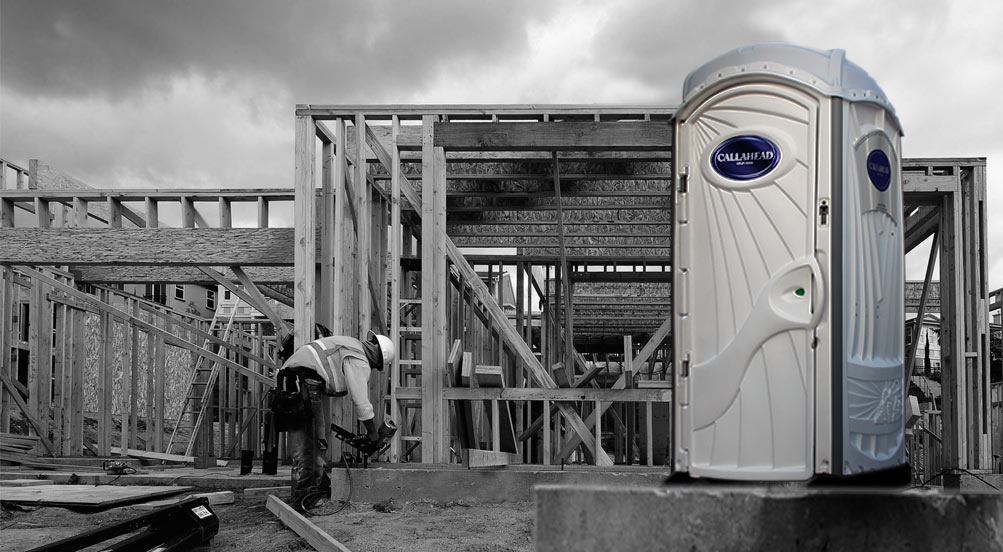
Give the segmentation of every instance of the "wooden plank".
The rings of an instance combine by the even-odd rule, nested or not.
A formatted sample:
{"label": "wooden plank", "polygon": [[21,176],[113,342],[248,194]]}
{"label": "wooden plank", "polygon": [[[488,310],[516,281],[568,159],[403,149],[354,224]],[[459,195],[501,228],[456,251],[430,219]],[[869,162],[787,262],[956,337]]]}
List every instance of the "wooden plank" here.
{"label": "wooden plank", "polygon": [[670,150],[672,146],[672,128],[663,122],[580,122],[472,124],[468,123],[436,123],[435,145],[453,151],[614,151],[621,150],[644,151]]}
{"label": "wooden plank", "polygon": [[[391,188],[390,257],[388,261],[390,273],[390,291],[391,295],[389,335],[395,340],[400,334],[401,265],[402,245],[404,234],[401,222],[401,188],[400,155],[397,145],[400,126],[397,116],[393,116],[392,123],[391,149],[392,155],[388,165],[384,158],[380,158],[392,176]],[[391,368],[391,380],[390,415],[392,420],[400,420],[400,406],[396,396],[396,391],[401,382],[400,358],[402,351],[398,350]],[[396,432],[391,442],[390,462],[398,462],[400,454],[400,432]],[[464,442],[461,436],[461,446],[469,446],[469,440]],[[459,374],[452,385],[459,385]],[[394,344],[400,350],[399,340]],[[463,425],[459,430],[463,432]]]}
{"label": "wooden plank", "polygon": [[356,261],[357,276],[356,280],[358,303],[358,326],[357,335],[364,336],[373,328],[371,322],[371,303],[368,299],[371,293],[370,274],[371,242],[372,196],[370,187],[366,177],[367,173],[367,165],[365,153],[365,116],[358,113],[355,118],[356,137],[355,152],[355,175],[353,183],[355,194],[354,200],[356,207],[357,219],[356,230],[358,254]]}
{"label": "wooden plank", "polygon": [[[84,282],[98,285],[107,284],[125,284],[132,283],[141,284],[154,283],[175,284],[216,285],[217,281],[207,275],[197,267],[132,265],[126,266],[104,266],[70,265],[69,270],[77,282]],[[259,285],[272,284],[292,285],[294,279],[294,269],[290,266],[278,266],[272,267],[259,266],[243,268],[248,276]],[[236,276],[226,267],[213,267],[230,282],[239,282]]]}
{"label": "wooden plank", "polygon": [[126,486],[104,485],[99,486],[89,485],[46,485],[39,486],[5,489],[0,498],[0,502],[50,506],[89,508],[106,508],[158,497],[177,494],[193,489],[189,486],[148,486],[134,485]]}
{"label": "wooden plank", "polygon": [[[320,268],[318,285],[320,286],[316,317],[318,322],[329,328],[334,326],[334,295],[335,245],[334,240],[335,212],[334,167],[335,159],[334,144],[332,140],[323,142],[321,158],[322,168],[321,176],[320,213],[318,224],[320,231],[319,239],[320,243],[320,251],[319,262]],[[323,124],[317,123],[316,128],[324,128]]]}
{"label": "wooden plank", "polygon": [[171,228],[143,229],[118,229],[96,228],[76,229],[0,228],[0,239],[6,244],[0,253],[0,262],[16,264],[69,265],[164,265],[168,266],[227,265],[294,265],[294,256],[290,245],[294,240],[294,230],[287,228],[255,229],[245,228],[217,229]]}
{"label": "wooden plank", "polygon": [[675,112],[675,108],[662,105],[612,105],[590,104],[357,104],[347,105],[297,104],[295,113],[312,115],[320,120],[327,120],[360,112],[365,113],[375,119],[387,119],[394,114],[403,119],[415,120],[424,115],[434,114],[467,120],[495,120],[509,118],[547,120],[548,114],[550,119],[560,119],[576,116],[582,116],[592,119],[598,114],[619,119],[653,119],[667,121]]}
{"label": "wooden plank", "polygon": [[236,286],[219,272],[209,267],[198,267],[201,271],[220,285],[232,292],[268,318],[279,332],[279,339],[288,333],[290,329],[286,323],[275,311],[249,276],[238,266],[233,266],[229,268],[237,278],[243,288]]}
{"label": "wooden plank", "polygon": [[523,463],[521,455],[512,453],[474,449],[465,449],[462,454],[462,463],[464,467],[471,468],[498,467],[512,465],[518,465]]}
{"label": "wooden plank", "polygon": [[84,368],[86,360],[86,346],[85,339],[86,331],[84,323],[84,311],[77,309],[72,309],[71,346],[72,366],[71,379],[68,383],[70,391],[70,402],[71,410],[68,414],[70,420],[68,426],[70,454],[76,455],[83,453],[83,408]]}
{"label": "wooden plank", "polygon": [[[517,441],[511,415],[509,404],[497,406],[497,399],[493,399],[494,404],[487,405],[492,413],[492,427],[497,427],[497,431],[492,430],[492,438],[500,441],[499,451],[513,453],[518,453]],[[479,365],[474,369],[478,387],[484,389],[492,388],[501,389],[506,388],[503,370],[501,366],[491,366]]]}
{"label": "wooden plank", "polygon": [[[352,257],[354,242],[349,219],[351,205],[348,194],[347,144],[345,122],[340,119],[335,122],[334,205],[335,209],[333,235],[334,253],[338,258],[347,259]],[[351,316],[349,312],[350,297],[353,284],[354,269],[352,263],[336,263],[334,269],[332,295],[334,324],[331,329],[335,334],[342,335],[349,331]]]}
{"label": "wooden plank", "polygon": [[[315,278],[316,241],[315,210],[315,124],[313,118],[308,116],[297,116],[296,121],[295,164],[295,229],[294,254],[296,271],[294,288],[296,309],[294,322],[295,342],[296,347],[304,345],[313,339],[315,295]],[[256,263],[226,263],[230,265],[255,264]]]}
{"label": "wooden plank", "polygon": [[[113,418],[114,366],[115,354],[114,331],[115,325],[113,317],[102,311],[99,342],[99,362],[97,367],[99,380],[98,403],[98,439],[97,446],[100,456],[108,456],[113,426]],[[102,291],[102,301],[110,304],[109,295],[106,291]]]}
{"label": "wooden plank", "polygon": [[421,357],[423,362],[422,387],[422,463],[443,463],[448,461],[444,432],[444,411],[441,397],[442,385],[446,356],[446,299],[445,295],[447,278],[445,253],[443,249],[443,240],[445,236],[445,156],[442,149],[433,147],[433,135],[434,117],[426,117],[423,121],[423,143],[422,232],[421,250],[422,266],[421,279],[422,315]]}
{"label": "wooden plank", "polygon": [[35,479],[12,479],[10,480],[0,480],[0,487],[30,487],[44,485],[53,485],[53,480]]}
{"label": "wooden plank", "polygon": [[[559,458],[567,458],[576,449],[582,444],[581,437],[576,434],[571,434],[567,440],[563,444],[559,453]],[[586,427],[593,428],[602,415],[612,406],[612,402],[599,402],[600,406],[589,415],[584,422]],[[622,373],[611,389],[605,391],[623,390],[626,386],[626,377]]]}
{"label": "wooden plank", "polygon": [[[154,460],[182,463],[194,463],[195,459],[194,456],[189,456],[133,449],[129,449],[124,453],[121,447],[112,446],[110,449],[111,454],[119,456],[127,456],[136,458]],[[226,467],[230,464],[228,460],[216,459],[216,467]]]}
{"label": "wooden plank", "polygon": [[350,552],[350,550],[293,509],[280,499],[273,495],[268,497],[265,507],[276,516],[285,525],[309,543],[315,549],[322,552]]}

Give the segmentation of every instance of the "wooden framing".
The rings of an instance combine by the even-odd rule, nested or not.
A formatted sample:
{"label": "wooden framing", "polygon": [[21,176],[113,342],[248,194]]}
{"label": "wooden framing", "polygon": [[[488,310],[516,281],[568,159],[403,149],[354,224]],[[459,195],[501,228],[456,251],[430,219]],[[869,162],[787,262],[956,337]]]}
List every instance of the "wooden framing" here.
{"label": "wooden framing", "polygon": [[[473,464],[579,462],[654,462],[652,442],[666,440],[669,423],[652,418],[672,401],[669,311],[671,307],[671,108],[579,106],[298,106],[295,113],[294,188],[279,190],[91,190],[37,162],[23,172],[7,164],[5,183],[23,180],[23,186],[0,186],[0,235],[4,240],[0,343],[5,404],[21,401],[55,454],[78,453],[93,443],[103,453],[116,443],[157,453],[173,402],[166,397],[170,359],[179,353],[221,364],[218,455],[226,455],[260,440],[256,407],[269,380],[273,329],[288,324],[265,297],[296,306],[292,326],[298,343],[308,340],[315,320],[342,334],[363,337],[370,330],[400,338],[399,357],[388,373],[375,373],[371,393],[379,415],[391,415],[402,427],[389,452],[389,460],[443,464],[464,461],[450,450],[460,434],[448,411],[453,404],[469,411],[474,435],[500,453],[503,412],[511,412],[518,452],[494,459],[476,452]],[[994,445],[986,427],[989,413],[985,237],[985,159],[913,159],[904,161],[907,251],[936,235],[944,363],[942,464],[989,469]],[[218,284],[243,295],[269,316],[222,340],[208,320],[194,320],[112,292],[103,301],[89,285],[137,282]],[[122,426],[90,443],[83,430],[84,399],[80,394],[88,329],[98,317],[106,357],[112,356],[108,335],[118,335],[128,354],[98,379],[103,393],[98,415]],[[458,387],[447,379],[447,344],[458,340],[465,364],[492,366],[506,388]],[[328,405],[334,422],[352,428],[355,416],[345,400]],[[30,385],[18,383],[18,354],[32,360]],[[549,367],[562,361],[570,387],[558,387]],[[24,304],[34,330],[23,337],[17,324]],[[931,272],[917,305],[928,309]],[[40,327],[54,328],[52,351]],[[491,248],[468,254],[464,247]]]}

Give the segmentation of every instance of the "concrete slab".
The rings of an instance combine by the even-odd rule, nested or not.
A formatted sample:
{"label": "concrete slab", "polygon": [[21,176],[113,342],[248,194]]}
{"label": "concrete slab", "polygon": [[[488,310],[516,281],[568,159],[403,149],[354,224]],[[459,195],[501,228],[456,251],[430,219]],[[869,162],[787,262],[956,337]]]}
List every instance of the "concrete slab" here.
{"label": "concrete slab", "polygon": [[1003,549],[1003,495],[998,493],[948,492],[933,490],[889,491],[735,487],[704,485],[635,487],[546,485],[536,488],[536,547],[537,551],[676,550],[994,550]]}

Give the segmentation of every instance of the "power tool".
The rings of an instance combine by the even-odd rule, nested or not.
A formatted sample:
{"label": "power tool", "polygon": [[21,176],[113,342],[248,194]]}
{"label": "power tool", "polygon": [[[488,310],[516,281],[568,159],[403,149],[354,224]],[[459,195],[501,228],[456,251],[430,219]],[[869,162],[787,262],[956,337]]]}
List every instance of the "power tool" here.
{"label": "power tool", "polygon": [[103,470],[110,475],[120,475],[133,474],[138,471],[127,462],[115,460],[105,460],[102,465]]}
{"label": "power tool", "polygon": [[367,467],[368,459],[371,456],[377,456],[385,451],[389,447],[391,438],[395,435],[397,428],[396,424],[391,420],[385,419],[380,425],[378,429],[379,437],[377,441],[371,441],[365,434],[357,435],[333,423],[331,424],[331,428],[335,435],[339,440],[357,450],[363,461],[363,467]]}

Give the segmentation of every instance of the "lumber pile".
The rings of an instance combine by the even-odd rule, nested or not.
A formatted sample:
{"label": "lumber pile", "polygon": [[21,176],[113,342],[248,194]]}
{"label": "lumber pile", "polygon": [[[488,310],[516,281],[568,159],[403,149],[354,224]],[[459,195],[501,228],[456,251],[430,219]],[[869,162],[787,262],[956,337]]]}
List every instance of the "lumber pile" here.
{"label": "lumber pile", "polygon": [[0,433],[0,464],[5,465],[14,465],[28,463],[33,463],[38,461],[38,455],[32,452],[40,442],[40,438],[36,436],[19,435],[7,433]]}
{"label": "lumber pile", "polygon": [[[499,450],[481,450],[478,435],[481,429],[481,420],[475,411],[473,401],[454,401],[452,414],[457,432],[460,454],[463,465],[469,468],[488,467],[497,467],[522,463],[509,406],[502,401],[492,400],[484,400],[483,410],[491,426],[490,430],[492,447]],[[447,373],[448,381],[452,387],[489,388],[505,388],[505,383],[501,366],[475,365],[472,352],[463,352],[460,340],[456,340],[453,345],[447,363]]]}

